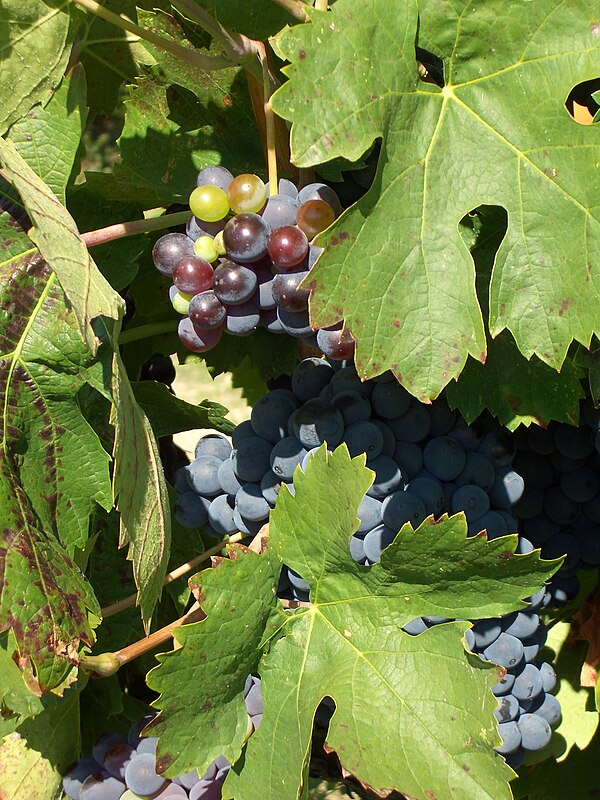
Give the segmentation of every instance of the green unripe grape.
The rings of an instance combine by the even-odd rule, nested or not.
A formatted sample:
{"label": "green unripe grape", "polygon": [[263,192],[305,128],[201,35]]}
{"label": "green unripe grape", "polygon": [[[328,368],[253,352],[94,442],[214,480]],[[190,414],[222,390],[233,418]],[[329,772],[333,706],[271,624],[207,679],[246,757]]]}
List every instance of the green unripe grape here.
{"label": "green unripe grape", "polygon": [[219,231],[215,236],[213,240],[216,250],[219,256],[223,256],[226,255],[226,249],[224,245],[223,238],[223,231]]}
{"label": "green unripe grape", "polygon": [[219,253],[214,240],[209,236],[202,236],[195,240],[193,247],[195,255],[211,263],[217,260]]}
{"label": "green unripe grape", "polygon": [[136,794],[129,789],[125,789],[127,790],[121,796],[120,800],[147,800],[147,797]]}
{"label": "green unripe grape", "polygon": [[190,208],[193,214],[200,220],[208,222],[216,222],[224,218],[228,213],[230,209],[226,193],[219,187],[207,184],[200,186],[193,190],[190,196],[189,201]]}
{"label": "green unripe grape", "polygon": [[189,310],[189,305],[192,295],[184,293],[178,291],[173,294],[171,299],[172,305],[176,312],[182,315],[187,315]]}
{"label": "green unripe grape", "polygon": [[235,213],[258,213],[263,207],[266,201],[266,188],[264,183],[256,174],[242,174],[235,177],[231,182],[227,190],[227,198],[230,206]]}

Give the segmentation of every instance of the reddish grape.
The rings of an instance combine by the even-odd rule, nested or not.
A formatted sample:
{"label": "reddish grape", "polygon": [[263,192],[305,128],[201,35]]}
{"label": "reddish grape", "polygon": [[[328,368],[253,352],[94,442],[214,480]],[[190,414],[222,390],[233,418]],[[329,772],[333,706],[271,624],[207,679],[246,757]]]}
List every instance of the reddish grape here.
{"label": "reddish grape", "polygon": [[177,233],[170,233],[162,236],[157,240],[153,248],[152,253],[153,262],[156,267],[162,274],[170,276],[176,263],[185,256],[193,255],[193,242],[185,234]]}
{"label": "reddish grape", "polygon": [[281,308],[292,311],[300,311],[306,309],[308,305],[309,292],[304,289],[300,289],[299,285],[304,278],[309,274],[307,270],[301,272],[281,274],[275,276],[273,283],[272,293],[277,305]]}
{"label": "reddish grape", "polygon": [[334,328],[322,329],[317,332],[317,344],[326,357],[335,360],[342,360],[352,358],[355,348],[355,341],[348,330],[342,329],[340,325]]}
{"label": "reddish grape", "polygon": [[309,245],[308,240],[304,232],[294,226],[283,226],[274,230],[269,237],[267,247],[268,253],[273,263],[278,270],[285,271],[289,271],[295,269],[304,259],[308,253]]}
{"label": "reddish grape", "polygon": [[204,352],[209,350],[216,346],[220,340],[222,335],[222,327],[210,330],[204,329],[194,326],[189,317],[185,317],[179,322],[178,329],[178,335],[180,340],[186,347],[194,352]]}
{"label": "reddish grape", "polygon": [[205,260],[196,256],[187,256],[178,261],[173,270],[172,278],[175,285],[180,291],[186,294],[195,294],[206,291],[212,288],[213,270],[212,266]]}
{"label": "reddish grape", "polygon": [[223,231],[223,242],[227,255],[234,261],[244,264],[258,261],[267,254],[267,242],[270,229],[268,225],[259,215],[252,213],[240,213],[228,221]]}
{"label": "reddish grape", "polygon": [[194,325],[202,329],[214,329],[223,324],[227,315],[227,309],[216,296],[213,290],[210,290],[194,295],[190,302],[189,311],[189,317]]}
{"label": "reddish grape", "polygon": [[297,224],[305,233],[310,240],[331,225],[335,219],[335,214],[333,208],[323,200],[317,199],[313,199],[305,202],[298,208]]}
{"label": "reddish grape", "polygon": [[214,292],[221,302],[228,305],[239,305],[250,299],[254,293],[257,285],[257,276],[252,270],[229,261],[225,261],[214,270],[213,285]]}

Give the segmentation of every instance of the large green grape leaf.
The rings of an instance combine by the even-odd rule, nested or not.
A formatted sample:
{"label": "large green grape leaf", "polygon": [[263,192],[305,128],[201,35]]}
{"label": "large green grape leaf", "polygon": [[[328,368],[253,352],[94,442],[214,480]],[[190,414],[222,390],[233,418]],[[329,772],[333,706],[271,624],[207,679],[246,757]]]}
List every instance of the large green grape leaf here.
{"label": "large green grape leaf", "polygon": [[62,776],[69,766],[79,755],[79,694],[74,691],[59,704],[46,709],[34,719],[25,721],[16,732],[4,737],[0,743],[0,800],[59,800],[62,796]]}
{"label": "large green grape leaf", "polygon": [[[458,380],[449,384],[445,394],[452,407],[457,407],[469,424],[487,408],[511,431],[521,424],[528,425],[535,423],[546,426],[552,419],[577,425],[579,417],[579,403],[584,394],[578,369],[570,358],[566,359],[559,373],[534,355],[528,360],[520,353],[512,335],[506,330],[494,339],[488,336],[486,364],[469,358]],[[502,208],[482,208],[462,221],[461,230],[470,247],[477,271],[477,294],[485,315],[488,308],[488,286],[496,252],[506,232],[506,214]]]}
{"label": "large green grape leaf", "polygon": [[[264,707],[263,721],[230,774],[224,788],[224,797],[291,800],[300,796],[308,759],[314,712],[325,695],[337,703],[328,738],[345,768],[376,789],[393,787],[421,800],[453,798],[509,798],[509,770],[493,751],[498,740],[493,713],[495,700],[490,690],[498,675],[497,669],[465,654],[461,638],[469,623],[457,622],[432,628],[416,638],[402,632],[401,626],[420,614],[478,618],[496,615],[524,605],[520,599],[531,594],[557,566],[535,555],[513,557],[516,536],[488,542],[482,536],[467,540],[464,515],[424,523],[416,532],[406,525],[378,564],[368,569],[353,562],[347,544],[358,523],[355,510],[374,477],[361,458],[351,460],[344,446],[330,455],[322,448],[309,463],[305,476],[299,469],[294,476],[295,498],[284,488],[270,519],[270,546],[263,556],[291,566],[312,586],[308,607],[276,614],[263,610],[262,633],[256,627],[257,608],[246,597],[266,596],[270,612],[277,576],[259,575],[260,591],[243,579],[252,566],[225,565],[198,575],[200,603],[208,618],[184,630],[181,649],[168,656],[152,674],[150,686],[162,692],[158,705],[159,762],[170,774],[195,765],[201,772],[219,750],[235,757],[241,728],[239,694],[245,673],[252,670],[257,647],[269,648],[258,664]],[[223,694],[223,682],[239,699],[232,709],[232,694]],[[199,684],[204,702],[196,700]],[[190,681],[189,673],[206,677]]]}
{"label": "large green grape leaf", "polygon": [[9,133],[9,138],[25,161],[43,181],[60,202],[64,206],[66,187],[72,172],[87,116],[85,75],[81,66],[77,65],[63,81],[46,106],[34,106],[27,115],[12,126]]}
{"label": "large green grape leaf", "polygon": [[[105,183],[103,188],[119,199],[145,200],[146,207],[175,202],[186,202],[193,187],[197,171],[206,165],[222,163],[235,173],[262,171],[264,159],[243,71],[234,67],[205,73],[165,52],[146,46],[158,62],[156,66],[145,70],[143,75],[131,89],[126,104],[125,126],[119,141],[121,159],[114,167],[112,181]],[[138,14],[141,24],[159,34],[191,49],[178,20],[158,12],[144,12],[140,10]]]}
{"label": "large green grape leaf", "polygon": [[133,390],[119,353],[115,351],[112,369],[113,378],[112,389],[114,401],[111,420],[115,427],[113,489],[117,508],[121,515],[120,546],[128,545],[128,559],[132,560],[134,577],[138,592],[138,601],[144,626],[148,630],[153,610],[160,596],[169,558],[171,534],[169,502],[167,489],[156,440],[147,417],[136,401]]}
{"label": "large green grape leaf", "polygon": [[0,268],[0,399],[3,408],[1,446],[45,531],[54,533],[72,556],[76,548],[83,549],[87,541],[89,516],[96,502],[108,509],[112,504],[112,494],[108,467],[109,457],[95,432],[83,416],[76,393],[85,385],[96,362],[80,338],[75,315],[67,303],[55,275],[35,250],[27,236],[11,227],[6,216],[0,221],[5,258]]}
{"label": "large green grape leaf", "polygon": [[[256,672],[261,655],[265,631],[271,620],[281,615],[275,593],[280,564],[270,556],[261,556],[237,546],[231,546],[232,560],[223,560],[216,569],[205,570],[190,582],[209,619],[177,629],[175,639],[182,647],[158,657],[160,663],[148,676],[148,686],[162,694],[155,704],[162,711],[153,725],[154,734],[160,737],[158,763],[173,776],[209,762],[223,753],[231,762],[238,759],[247,726],[247,720],[242,693],[247,674]],[[206,735],[212,728],[212,735]]]}
{"label": "large green grape leaf", "polygon": [[[357,368],[366,378],[391,368],[407,388],[421,400],[431,398],[460,373],[469,355],[483,362],[486,352],[484,325],[475,290],[475,266],[458,230],[459,220],[480,204],[503,206],[508,214],[508,230],[497,254],[490,287],[490,331],[493,337],[508,327],[526,359],[533,354],[558,369],[573,339],[587,344],[598,326],[600,227],[600,185],[593,179],[600,156],[600,128],[575,124],[563,104],[575,83],[597,76],[600,44],[589,2],[577,0],[567,6],[558,0],[509,4],[496,0],[480,4],[431,0],[420,3],[395,0],[338,0],[328,13],[310,11],[313,22],[285,30],[277,39],[278,52],[292,63],[284,69],[290,80],[271,97],[275,111],[292,122],[291,143],[293,161],[303,167],[341,156],[354,160],[381,136],[381,153],[373,186],[359,202],[340,217],[319,240],[326,248],[306,285],[313,290],[310,306],[313,324],[326,327],[343,318],[357,340]],[[443,60],[445,88],[419,80],[415,57],[415,41]]]}
{"label": "large green grape leaf", "polygon": [[34,225],[34,229],[30,232],[31,238],[46,261],[55,272],[72,307],[82,338],[92,353],[96,352],[99,342],[90,324],[92,319],[103,316],[113,319],[119,318],[124,309],[123,301],[97,269],[68,212],[25,161],[12,143],[0,139],[0,160],[10,181],[19,193]]}
{"label": "large green grape leaf", "polygon": [[34,716],[43,710],[43,704],[39,697],[33,693],[27,684],[21,671],[12,656],[18,649],[17,644],[12,631],[8,631],[0,635],[0,673],[2,677],[2,682],[0,686],[0,719],[6,720],[10,719],[15,729],[23,719]]}
{"label": "large green grape leaf", "polygon": [[74,31],[71,26],[70,3],[39,0],[3,0],[0,9],[0,132],[4,132],[9,125],[24,115],[38,102],[46,103],[62,79],[69,57]]}

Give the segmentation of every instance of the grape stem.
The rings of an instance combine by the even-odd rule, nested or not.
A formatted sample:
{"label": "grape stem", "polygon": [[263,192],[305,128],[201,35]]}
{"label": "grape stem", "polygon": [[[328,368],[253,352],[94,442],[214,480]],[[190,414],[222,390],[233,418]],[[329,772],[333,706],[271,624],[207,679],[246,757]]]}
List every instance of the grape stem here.
{"label": "grape stem", "polygon": [[157,322],[126,329],[120,333],[118,343],[121,345],[151,337],[174,332],[176,328],[176,323],[172,320],[164,320],[166,321]]}
{"label": "grape stem", "polygon": [[121,14],[116,14],[93,0],[72,0],[75,4],[113,24],[121,29],[133,34],[195,67],[204,71],[218,70],[231,66],[231,59],[223,56],[207,56],[180,45],[175,42],[158,35],[152,31],[144,29],[137,25]]}
{"label": "grape stem", "polygon": [[265,45],[261,41],[258,45],[259,58],[261,63],[262,77],[263,101],[266,129],[266,143],[269,189],[269,194],[274,195],[278,193],[278,169],[277,162],[276,141],[275,120],[273,111],[270,104],[271,84],[270,72]]}
{"label": "grape stem", "polygon": [[177,212],[156,217],[116,224],[85,233],[80,234],[87,247],[92,247],[129,236],[163,229],[185,223],[190,217],[190,211]]}
{"label": "grape stem", "polygon": [[285,9],[290,15],[303,22],[309,21],[306,11],[306,3],[302,2],[302,0],[272,0],[278,5]]}
{"label": "grape stem", "polygon": [[[230,536],[226,542],[220,542],[184,564],[181,565],[167,574],[163,581],[163,587],[176,580],[192,570],[196,566],[222,550],[227,543],[235,543],[243,539],[243,533],[237,533]],[[103,619],[113,615],[127,608],[132,607],[136,604],[137,594],[135,593],[123,599],[104,607],[101,611],[101,615]]]}

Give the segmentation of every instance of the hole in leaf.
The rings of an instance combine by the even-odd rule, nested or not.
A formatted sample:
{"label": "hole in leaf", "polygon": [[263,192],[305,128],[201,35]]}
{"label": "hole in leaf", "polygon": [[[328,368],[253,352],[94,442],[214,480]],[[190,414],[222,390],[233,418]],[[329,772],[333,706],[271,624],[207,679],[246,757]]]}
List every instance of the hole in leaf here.
{"label": "hole in leaf", "polygon": [[600,122],[600,77],[577,84],[570,92],[565,103],[565,107],[574,120],[580,124],[587,125],[594,123]]}
{"label": "hole in leaf", "polygon": [[418,71],[420,79],[424,82],[435,84],[442,88],[444,87],[443,61],[439,57],[428,51],[416,45],[416,57],[418,65]]}

